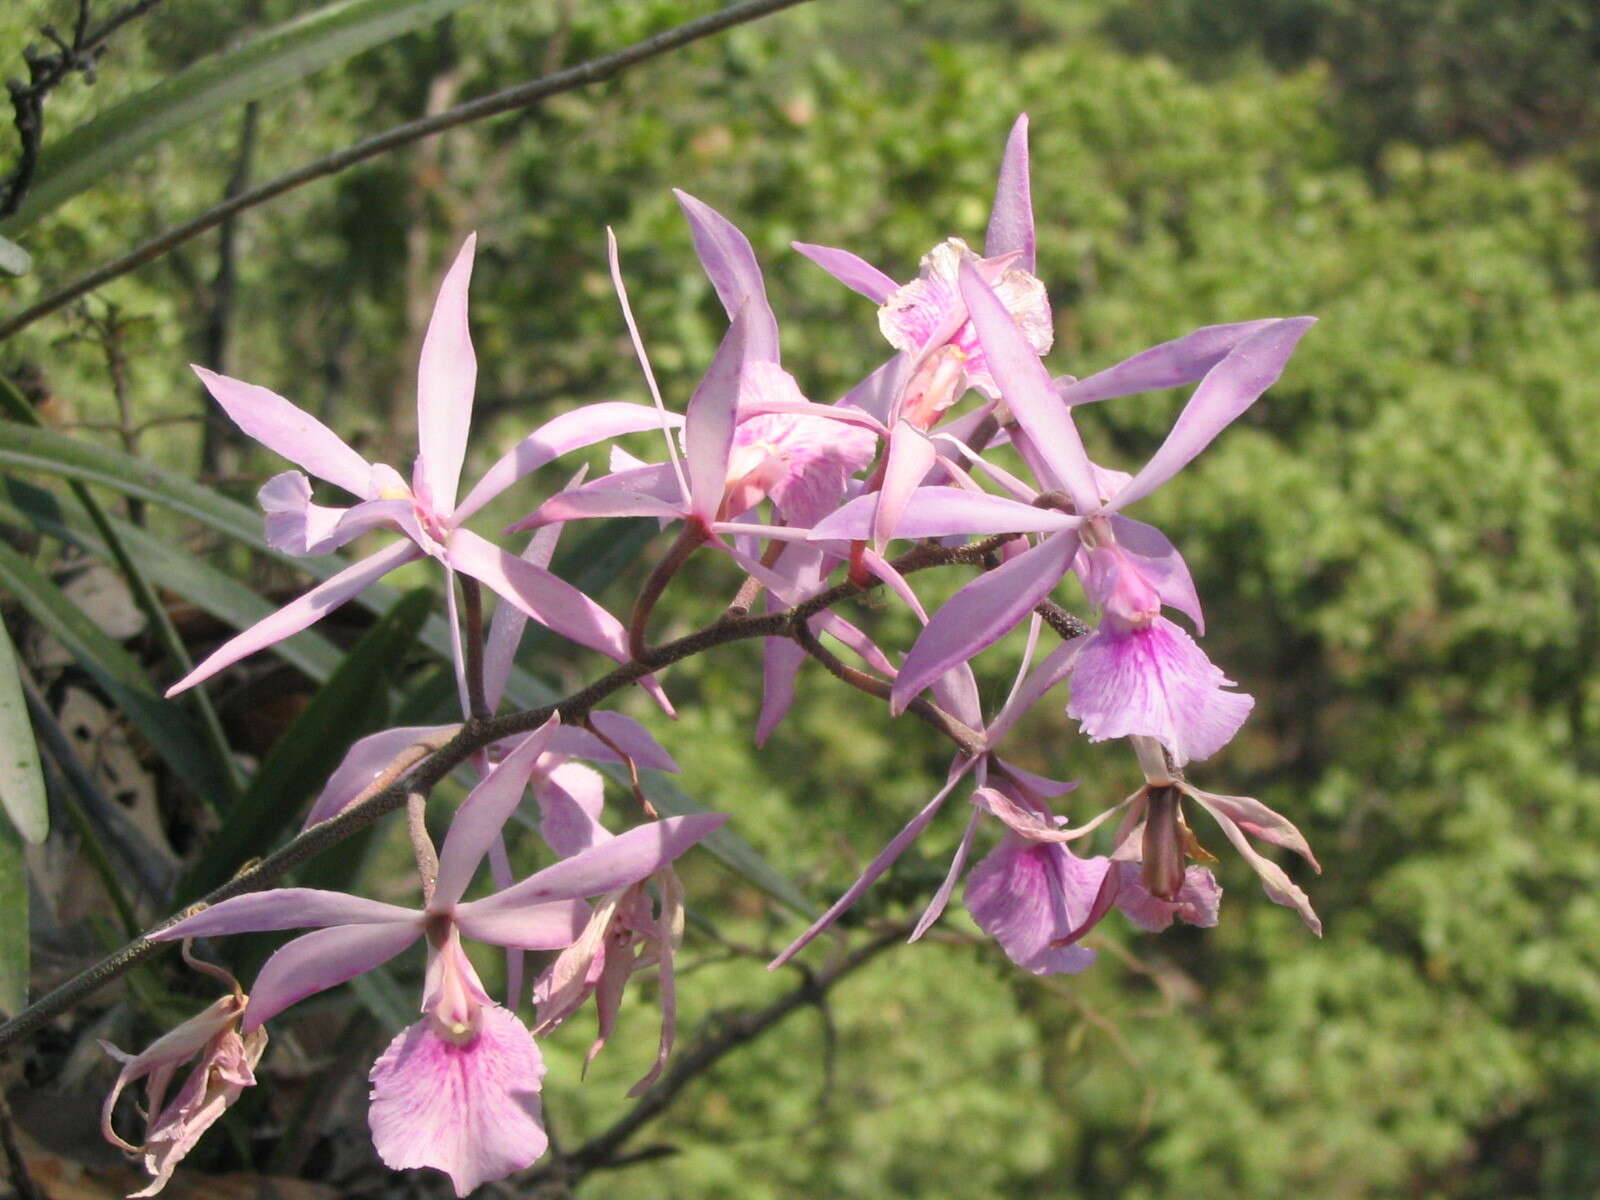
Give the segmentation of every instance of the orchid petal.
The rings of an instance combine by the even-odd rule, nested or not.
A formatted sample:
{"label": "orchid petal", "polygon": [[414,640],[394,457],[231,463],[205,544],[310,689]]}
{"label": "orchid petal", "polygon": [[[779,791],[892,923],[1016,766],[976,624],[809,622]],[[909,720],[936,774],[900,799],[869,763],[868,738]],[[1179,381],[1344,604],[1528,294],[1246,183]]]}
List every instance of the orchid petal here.
{"label": "orchid petal", "polygon": [[1087,515],[1100,508],[1092,467],[1067,407],[1061,402],[1038,355],[1007,309],[970,263],[960,265],[960,288],[986,357],[988,367],[1014,417],[1070,495],[1079,515]]}
{"label": "orchid petal", "polygon": [[485,908],[478,902],[457,907],[454,918],[458,928],[468,937],[487,944],[523,950],[552,950],[567,947],[580,935],[589,919],[589,907],[583,900],[564,899],[501,910]]}
{"label": "orchid petal", "polygon": [[439,854],[438,873],[434,893],[428,907],[430,911],[449,911],[462,896],[489,847],[521,800],[536,758],[547,748],[552,733],[559,724],[559,714],[555,714],[525,738],[483,778],[458,808]]}
{"label": "orchid petal", "polygon": [[1079,380],[1066,377],[1055,381],[1060,398],[1070,406],[1148,391],[1178,386],[1199,379],[1245,339],[1275,323],[1279,319],[1270,318],[1204,327],[1184,336],[1147,349],[1116,365]]}
{"label": "orchid petal", "polygon": [[946,875],[939,888],[929,902],[908,939],[911,943],[920,940],[930,926],[937,921],[947,907],[949,898],[964,869],[982,812],[975,808],[954,853]]}
{"label": "orchid petal", "polygon": [[886,452],[883,476],[872,523],[871,537],[876,550],[881,553],[886,543],[894,536],[907,505],[937,459],[937,452],[932,442],[920,430],[901,420],[890,433]]}
{"label": "orchid petal", "polygon": [[772,637],[763,639],[763,695],[754,737],[755,744],[759,747],[764,744],[792,706],[795,696],[795,685],[799,668],[807,657],[806,651],[791,638]]}
{"label": "orchid petal", "polygon": [[746,314],[748,349],[742,356],[752,361],[779,362],[778,325],[767,298],[760,268],[748,239],[740,230],[718,212],[686,192],[674,188],[674,193],[689,223],[696,252],[731,321],[737,321],[741,312]]}
{"label": "orchid petal", "polygon": [[[911,495],[893,536],[905,539],[1003,533],[1057,532],[1078,527],[1082,519],[1057,511],[1022,503],[1007,498],[945,485],[917,488]],[[855,498],[820,523],[809,533],[812,540],[862,540],[872,534],[873,495]]]}
{"label": "orchid petal", "polygon": [[1096,960],[1095,951],[1062,941],[1082,934],[1093,922],[1095,904],[1111,865],[1106,858],[1079,859],[1062,846],[1029,842],[1009,834],[968,874],[964,901],[976,924],[996,940],[1012,962],[1035,975],[1082,972]]}
{"label": "orchid petal", "polygon": [[593,490],[582,490],[560,493],[551,497],[529,516],[507,527],[508,534],[572,520],[625,517],[652,517],[668,520],[681,519],[685,514],[680,506],[643,493],[597,487]]}
{"label": "orchid petal", "polygon": [[1078,548],[1077,534],[1070,529],[1053,535],[1008,562],[970,582],[937,611],[912,648],[894,686],[890,707],[897,713],[930,682],[957,663],[966,661],[998,640],[1013,628],[1058,584]]}
{"label": "orchid petal", "polygon": [[607,226],[608,263],[611,277],[636,356],[646,380],[653,404],[658,413],[670,460],[671,471],[678,488],[676,498],[685,504],[689,503],[690,494],[676,442],[669,428],[669,417],[629,302],[625,284],[621,274],[617,243],[613,230]]}
{"label": "orchid petal", "polygon": [[535,781],[534,787],[540,810],[539,834],[558,857],[569,857],[614,838],[599,821],[604,804],[604,779],[594,768],[575,762],[567,762],[556,767]]}
{"label": "orchid petal", "polygon": [[1140,864],[1120,861],[1116,865],[1121,877],[1115,905],[1137,927],[1147,932],[1162,932],[1177,918],[1197,927],[1216,927],[1222,890],[1209,870],[1193,865],[1186,867],[1183,885],[1171,901],[1153,895],[1142,883]]}
{"label": "orchid petal", "polygon": [[354,563],[228,641],[164,694],[169,698],[210,677],[235,662],[303,630],[397,567],[421,557],[424,553],[410,541],[400,541]]}
{"label": "orchid petal", "polygon": [[369,1117],[374,1145],[385,1164],[395,1170],[430,1166],[448,1175],[458,1197],[465,1197],[480,1185],[527,1168],[545,1152],[549,1142],[543,1128],[539,1094],[545,1066],[534,1038],[515,1015],[495,1004],[479,1010],[478,1027],[470,1041],[459,1044],[440,1037],[428,1018],[399,1033],[372,1067]]}
{"label": "orchid petal", "polygon": [[448,564],[478,579],[536,621],[567,638],[622,662],[629,660],[625,632],[617,619],[587,596],[552,573],[515,556],[464,528],[453,531],[446,553]]}
{"label": "orchid petal", "polygon": [[749,316],[742,309],[734,318],[706,372],[689,400],[685,426],[686,457],[692,511],[706,523],[715,520],[723,499],[740,393],[740,382],[749,347]]}
{"label": "orchid petal", "polygon": [[335,816],[350,804],[404,751],[443,731],[460,729],[454,725],[399,727],[369,735],[353,743],[313,804],[304,821],[303,829]]}
{"label": "orchid petal", "polygon": [[570,452],[621,435],[682,424],[682,418],[676,414],[660,412],[653,406],[619,401],[610,401],[590,405],[559,415],[536,429],[500,458],[482,477],[456,511],[455,521],[464,521],[506,488],[549,462]]}
{"label": "orchid petal", "polygon": [[1313,909],[1309,898],[1278,865],[1260,854],[1250,845],[1244,833],[1224,809],[1213,806],[1203,794],[1191,793],[1219,824],[1227,838],[1256,872],[1268,897],[1275,902],[1295,910],[1309,929],[1317,936],[1322,936],[1322,924]]}
{"label": "orchid petal", "polygon": [[1018,117],[1009,134],[999,174],[985,242],[985,256],[992,257],[1015,252],[1020,253],[1019,266],[1031,273],[1035,271],[1035,234],[1029,181],[1028,116],[1024,113]]}
{"label": "orchid petal", "polygon": [[906,378],[915,366],[914,356],[901,352],[891,357],[856,384],[839,402],[839,407],[856,407],[882,422],[887,420],[896,400],[904,390]]}
{"label": "orchid petal", "polygon": [[192,369],[234,423],[250,437],[316,476],[340,487],[358,497],[367,498],[371,465],[319,420],[267,388],[243,382],[193,364]]}
{"label": "orchid petal", "polygon": [[283,888],[230,897],[149,935],[151,940],[164,941],[231,934],[352,924],[417,923],[421,917],[415,910],[343,893],[309,888]]}
{"label": "orchid petal", "polygon": [[550,752],[578,756],[594,761],[620,762],[619,750],[633,760],[638,768],[677,772],[679,768],[675,760],[638,721],[621,713],[603,710],[590,713],[588,720],[605,740],[586,727],[565,725],[553,732],[549,747]]}
{"label": "orchid petal", "polygon": [[792,248],[813,262],[847,287],[880,305],[899,288],[899,284],[891,277],[848,250],[795,241],[791,243]]}
{"label": "orchid petal", "polygon": [[998,745],[1019,719],[1040,699],[1069,675],[1085,640],[1080,637],[1064,643],[1052,651],[1022,682],[1008,699],[1001,712],[988,726],[989,745]]}
{"label": "orchid petal", "polygon": [[272,477],[257,491],[257,500],[264,513],[264,537],[270,547],[295,556],[307,556],[335,549],[349,540],[332,541],[333,536],[350,509],[318,505],[312,501],[312,490],[307,476],[302,471],[286,471]]}
{"label": "orchid petal", "polygon": [[636,827],[604,843],[541,870],[508,890],[457,907],[457,913],[487,914],[520,909],[547,902],[596,895],[638,882],[673,860],[727,821],[725,814],[707,813],[667,818]]}
{"label": "orchid petal", "polygon": [[1292,822],[1256,799],[1249,797],[1220,795],[1185,787],[1185,793],[1194,797],[1212,813],[1223,812],[1247,834],[1300,855],[1319,875],[1322,870],[1305,837]]}
{"label": "orchid petal", "polygon": [[861,875],[832,906],[768,965],[769,971],[783,966],[850,907],[904,852],[933,818],[957,784],[971,769],[977,759],[968,759],[961,763],[945,784],[868,865]]}
{"label": "orchid petal", "polygon": [[[524,982],[525,952],[519,949],[507,948],[505,987],[508,1007],[514,1010],[520,1004]],[[512,885],[515,881],[503,833],[492,841],[488,856],[492,881],[496,890],[501,890]]]}
{"label": "orchid petal", "polygon": [[1279,320],[1245,338],[1205,375],[1156,453],[1124,488],[1104,506],[1111,513],[1149,495],[1191,461],[1228,425],[1249,408],[1281,375],[1297,343],[1316,320],[1310,316]]}
{"label": "orchid petal", "polygon": [[904,576],[884,557],[871,549],[864,549],[861,556],[862,564],[870,573],[883,582],[904,602],[909,606],[923,624],[927,624],[928,616],[924,607]]}
{"label": "orchid petal", "polygon": [[1197,633],[1204,635],[1205,626],[1200,603],[1194,583],[1186,563],[1179,552],[1157,528],[1121,516],[1111,517],[1111,525],[1119,547],[1135,559],[1141,575],[1156,591],[1163,603],[1185,614],[1194,622]]}
{"label": "orchid petal", "polygon": [[1095,741],[1141,734],[1159,740],[1180,767],[1191,760],[1206,758],[1227,744],[1243,723],[1254,703],[1250,695],[1224,690],[1232,684],[1184,631],[1167,619],[1158,617],[1146,627],[1121,633],[1102,628],[1085,640],[1073,670],[1067,716],[1079,721],[1084,735]]}
{"label": "orchid petal", "polygon": [[419,450],[416,471],[424,503],[441,516],[449,516],[454,507],[472,411],[477,366],[468,325],[468,292],[477,235],[470,233],[442,282],[422,345],[418,377],[417,413]]}
{"label": "orchid petal", "polygon": [[828,634],[852,651],[872,669],[891,678],[897,674],[897,669],[864,632],[831,610],[825,610],[812,618],[814,627]]}
{"label": "orchid petal", "polygon": [[992,764],[996,770],[1011,778],[1014,782],[1040,798],[1051,799],[1065,795],[1077,789],[1079,785],[1077,781],[1064,781],[1052,779],[1018,767],[1015,763],[992,756]]}
{"label": "orchid petal", "polygon": [[[514,605],[502,602],[497,604],[485,641],[483,674],[485,701],[491,713],[499,707],[528,620],[527,615]],[[562,526],[558,524],[536,530],[520,556],[535,567],[548,568],[562,532]],[[578,486],[588,471],[585,465],[568,481],[568,489]]]}
{"label": "orchid petal", "polygon": [[344,925],[321,929],[289,941],[268,959],[256,978],[242,1024],[242,1032],[248,1033],[300,1000],[354,978],[395,956],[423,936],[423,926],[415,913],[410,922]]}

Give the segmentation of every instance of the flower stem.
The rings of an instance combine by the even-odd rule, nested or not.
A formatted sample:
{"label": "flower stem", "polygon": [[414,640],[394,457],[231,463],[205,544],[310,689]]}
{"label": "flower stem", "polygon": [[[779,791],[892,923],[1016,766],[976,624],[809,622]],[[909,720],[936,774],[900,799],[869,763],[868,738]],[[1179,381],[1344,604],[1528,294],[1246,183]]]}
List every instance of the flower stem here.
{"label": "flower stem", "polygon": [[647,642],[647,628],[653,609],[673,577],[690,556],[707,539],[704,530],[692,522],[687,524],[677,539],[646,580],[635,602],[628,629],[629,650],[634,662],[648,665],[658,653]]}

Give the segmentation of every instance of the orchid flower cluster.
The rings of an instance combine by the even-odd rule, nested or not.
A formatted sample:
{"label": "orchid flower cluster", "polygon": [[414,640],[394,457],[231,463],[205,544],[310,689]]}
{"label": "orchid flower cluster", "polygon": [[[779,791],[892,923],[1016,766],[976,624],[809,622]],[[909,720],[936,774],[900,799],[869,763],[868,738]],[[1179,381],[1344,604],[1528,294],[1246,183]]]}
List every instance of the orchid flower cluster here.
{"label": "orchid flower cluster", "polygon": [[[779,330],[750,241],[719,212],[679,192],[698,256],[730,322],[681,416],[663,401],[624,287],[615,238],[609,239],[609,268],[652,403],[597,403],[559,415],[520,440],[457,502],[477,370],[466,305],[475,244],[470,237],[446,275],[420,354],[417,456],[409,482],[392,467],[367,462],[330,429],[270,390],[196,368],[210,393],[244,432],[303,468],[274,476],[260,491],[270,545],[294,555],[323,555],[377,529],[400,535],[226,643],[171,690],[174,694],[306,627],[395,568],[426,556],[443,566],[465,725],[387,730],[357,743],[307,815],[308,827],[336,816],[460,730],[484,729],[500,705],[511,662],[528,620],[617,662],[670,714],[647,625],[677,569],[701,549],[725,556],[738,594],[712,632],[748,616],[757,604],[789,621],[764,627],[763,698],[755,738],[763,742],[787,713],[808,657],[899,713],[912,713],[949,735],[956,748],[945,782],[834,905],[774,960],[782,964],[825,930],[883,874],[959,791],[971,802],[947,875],[911,932],[920,938],[962,885],[969,915],[1021,969],[1036,974],[1082,972],[1096,957],[1082,938],[1115,907],[1142,930],[1217,923],[1220,889],[1188,817],[1202,809],[1258,874],[1269,896],[1321,933],[1308,897],[1254,841],[1316,859],[1293,823],[1254,799],[1199,790],[1184,769],[1228,744],[1253,706],[1166,610],[1205,626],[1186,562],[1162,532],[1125,514],[1190,462],[1278,378],[1311,318],[1270,318],[1202,328],[1081,379],[1046,370],[1054,320],[1036,265],[1025,116],[1010,131],[982,253],[954,236],[931,249],[903,284],[847,250],[797,243],[797,251],[873,304],[890,353],[837,403],[812,401],[781,363]],[[237,896],[187,915],[154,936],[178,940],[250,931],[307,929],[268,959],[248,996],[228,977],[230,994],[126,1064],[106,1108],[106,1135],[145,1160],[157,1192],[177,1161],[254,1075],[270,1020],[303,998],[356,977],[421,941],[428,956],[419,1021],[398,1035],[372,1066],[370,1124],[378,1154],[393,1168],[429,1166],[448,1173],[458,1194],[526,1167],[545,1151],[538,1040],[594,1000],[602,1047],[633,972],[654,966],[663,1010],[659,1056],[640,1089],[660,1073],[674,1039],[673,957],[683,932],[684,893],[671,864],[726,819],[712,814],[647,819],[620,834],[605,828],[603,779],[588,761],[673,771],[675,763],[640,723],[589,704],[578,721],[559,718],[475,748],[476,783],[435,852],[413,795],[410,814],[421,907],[297,887]],[[1064,681],[1067,715],[1090,741],[1127,740],[1144,780],[1129,797],[1074,825],[1051,804],[1077,786],[1033,774],[1005,756],[1017,721]],[[642,589],[628,625],[547,568],[567,523],[626,516],[655,518],[677,534]],[[1192,383],[1196,386],[1160,448],[1132,475],[1091,462],[1073,419],[1078,405]],[[653,430],[665,437],[661,461],[643,461],[614,445],[604,477],[577,475],[505,532],[534,531],[519,555],[464,526],[488,501],[568,452]],[[833,608],[842,599],[882,584],[915,614],[922,631],[903,653],[889,654]],[[1026,627],[1026,655],[1009,697],[986,714],[970,662],[1010,632]],[[554,864],[516,881],[501,831],[529,794]],[[144,1078],[151,1106],[143,1145],[124,1143],[109,1124],[117,1093]],[[983,569],[931,614],[909,579],[919,569],[956,564]],[[492,1000],[462,947],[464,938],[507,951],[507,1004]],[[533,1029],[519,1017],[526,951],[553,954],[532,983]],[[345,509],[314,503],[309,473],[357,498]],[[1094,619],[1085,624],[1056,601],[1070,575]],[[1113,820],[1107,852],[1086,857],[1075,848]],[[968,869],[987,817],[999,822],[991,850]],[[163,1104],[174,1071],[198,1055],[187,1084]],[[482,629],[480,584],[499,597],[490,628]],[[496,890],[464,899],[485,860]]]}

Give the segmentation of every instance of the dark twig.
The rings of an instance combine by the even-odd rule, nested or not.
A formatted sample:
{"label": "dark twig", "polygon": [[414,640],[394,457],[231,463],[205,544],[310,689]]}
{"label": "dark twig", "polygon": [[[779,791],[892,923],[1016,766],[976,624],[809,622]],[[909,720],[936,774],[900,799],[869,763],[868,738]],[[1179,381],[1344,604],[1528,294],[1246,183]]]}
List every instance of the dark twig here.
{"label": "dark twig", "polygon": [[[896,925],[832,965],[814,973],[802,972],[802,983],[762,1009],[732,1014],[719,1020],[714,1029],[679,1054],[668,1073],[642,1095],[634,1106],[607,1129],[565,1156],[561,1169],[566,1174],[561,1181],[571,1186],[593,1170],[626,1165],[628,1158],[621,1151],[638,1130],[661,1113],[689,1083],[707,1072],[725,1056],[752,1041],[803,1007],[822,1005],[833,987],[905,937],[910,927]],[[556,1179],[554,1165],[522,1177],[523,1184],[532,1185]]]}
{"label": "dark twig", "polygon": [[40,32],[56,49],[48,52],[31,43],[22,52],[31,76],[26,84],[16,79],[7,80],[20,146],[17,162],[10,173],[0,184],[0,218],[15,213],[32,181],[43,136],[43,107],[48,94],[72,73],[81,73],[87,82],[93,84],[96,65],[106,49],[107,40],[121,26],[155,7],[161,0],[133,0],[95,27],[90,27],[90,0],[79,0],[71,40],[63,39],[51,25],[42,26]]}
{"label": "dark twig", "polygon": [[170,229],[32,305],[0,326],[1,340],[103,284],[165,254],[234,215],[319,178],[329,176],[382,153],[469,122],[533,106],[551,96],[610,79],[631,66],[735,26],[800,3],[806,0],[748,0],[643,40],[625,49],[386,130],[243,192]]}
{"label": "dark twig", "polygon": [[[224,374],[230,370],[230,344],[237,289],[237,245],[238,219],[236,213],[222,220],[218,233],[216,269],[209,292],[209,310],[202,340],[202,362]],[[201,388],[200,393],[204,423],[202,434],[200,471],[202,478],[211,479],[221,472],[224,446],[235,437],[233,423],[222,419],[214,413],[215,406]],[[253,100],[243,107],[235,165],[224,190],[224,200],[240,195],[249,183],[258,124],[259,104]]]}
{"label": "dark twig", "polygon": [[[413,747],[411,753],[432,752],[409,774],[398,759],[355,801],[337,815],[302,832],[284,846],[247,867],[202,899],[204,906],[267,887],[300,866],[406,804],[411,791],[427,793],[461,763],[494,741],[538,728],[557,712],[566,724],[580,724],[599,703],[657,669],[727,643],[760,637],[789,636],[790,621],[801,621],[837,603],[881,586],[876,579],[863,583],[845,581],[786,611],[721,620],[699,631],[656,648],[650,665],[633,662],[622,665],[558,703],[468,724],[440,746]],[[29,1034],[100,987],[161,950],[165,944],[151,937],[183,916],[175,913],[50,993],[0,1027],[0,1050]],[[1013,536],[1003,534],[961,547],[918,546],[892,563],[901,575],[943,565],[981,563],[985,555]]]}

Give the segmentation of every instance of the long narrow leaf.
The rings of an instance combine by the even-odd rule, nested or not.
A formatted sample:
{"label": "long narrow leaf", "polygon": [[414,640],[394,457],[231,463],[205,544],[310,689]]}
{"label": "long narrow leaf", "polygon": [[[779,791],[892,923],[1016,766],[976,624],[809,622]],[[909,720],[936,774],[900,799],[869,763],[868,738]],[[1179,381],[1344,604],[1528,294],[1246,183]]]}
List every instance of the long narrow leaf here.
{"label": "long narrow leaf", "polygon": [[0,803],[16,832],[27,842],[37,844],[45,838],[49,828],[48,807],[37,746],[27,711],[15,652],[4,626],[0,624]]}
{"label": "long narrow leaf", "polygon": [[42,628],[59,640],[182,779],[203,800],[209,803],[228,793],[228,781],[221,775],[202,737],[183,713],[157,696],[136,660],[119,644],[106,635],[32,563],[0,541],[0,587],[10,591]]}
{"label": "long narrow leaf", "polygon": [[0,821],[0,1012],[13,1017],[27,1006],[29,973],[28,891],[23,842],[8,823]]}
{"label": "long narrow leaf", "polygon": [[200,120],[213,120],[221,110],[300,82],[313,71],[430,24],[465,5],[470,0],[343,0],[281,25],[236,48],[212,55],[92,119],[44,149],[34,181],[18,211],[4,223],[5,232],[14,233],[181,129]]}

